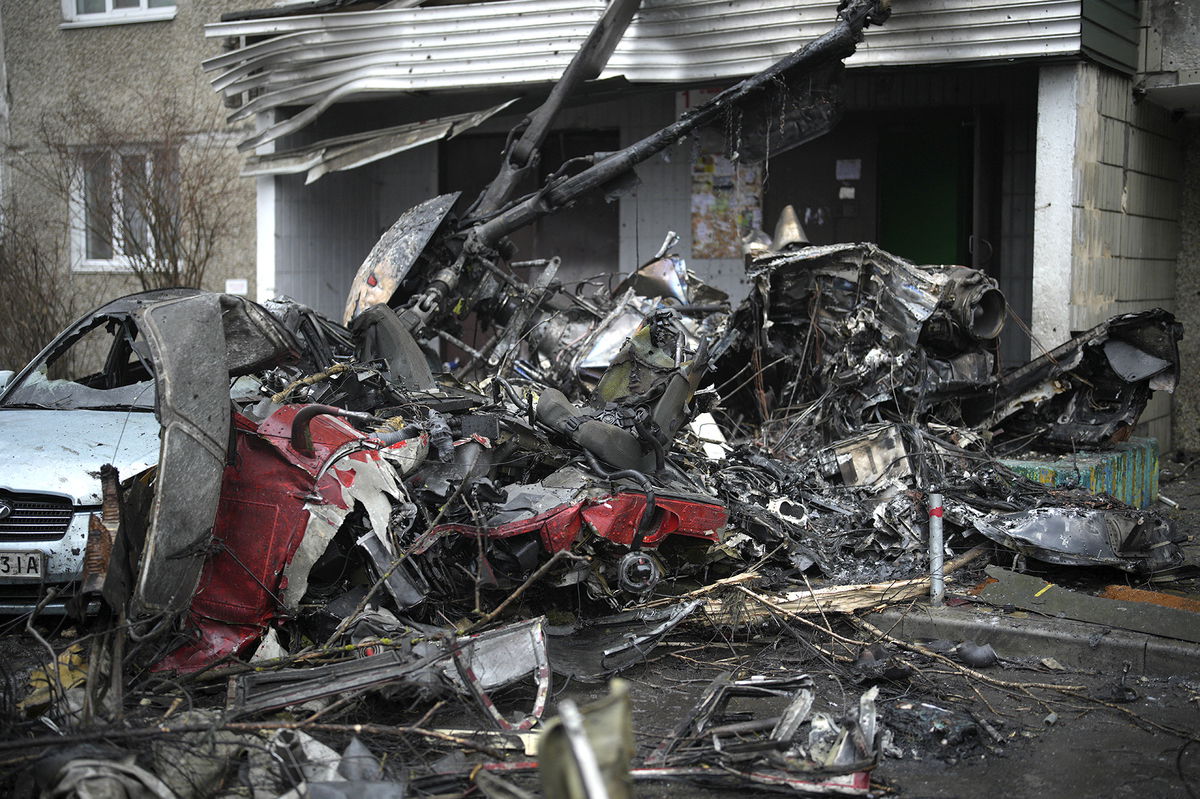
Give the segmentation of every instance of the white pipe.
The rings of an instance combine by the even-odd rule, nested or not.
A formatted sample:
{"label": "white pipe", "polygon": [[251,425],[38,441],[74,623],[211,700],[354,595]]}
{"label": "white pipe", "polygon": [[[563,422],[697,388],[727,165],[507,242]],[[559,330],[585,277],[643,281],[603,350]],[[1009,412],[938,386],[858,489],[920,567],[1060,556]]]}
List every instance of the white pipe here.
{"label": "white pipe", "polygon": [[942,495],[937,493],[929,493],[928,497],[929,517],[929,553],[931,582],[930,587],[931,602],[935,606],[941,606],[944,601],[945,588],[944,582],[943,505]]}

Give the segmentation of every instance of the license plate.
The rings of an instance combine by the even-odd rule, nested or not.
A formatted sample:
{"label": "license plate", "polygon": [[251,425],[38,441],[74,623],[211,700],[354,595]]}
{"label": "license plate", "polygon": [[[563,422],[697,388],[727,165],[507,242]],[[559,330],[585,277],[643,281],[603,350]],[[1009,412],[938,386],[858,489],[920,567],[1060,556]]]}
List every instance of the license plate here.
{"label": "license plate", "polygon": [[18,552],[6,552],[0,551],[0,578],[13,577],[39,578],[43,576],[43,556],[41,552],[32,552],[28,551]]}

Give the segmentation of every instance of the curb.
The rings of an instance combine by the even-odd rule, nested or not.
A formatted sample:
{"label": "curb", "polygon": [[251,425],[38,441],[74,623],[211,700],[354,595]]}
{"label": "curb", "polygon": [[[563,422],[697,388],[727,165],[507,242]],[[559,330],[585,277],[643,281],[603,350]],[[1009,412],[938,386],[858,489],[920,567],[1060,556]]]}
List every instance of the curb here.
{"label": "curb", "polygon": [[901,639],[943,639],[955,641],[972,640],[980,644],[991,644],[999,656],[1007,659],[1052,657],[1068,668],[1121,672],[1127,662],[1131,673],[1156,677],[1185,676],[1200,677],[1200,644],[1187,642],[1066,619],[1010,614],[971,607],[941,608],[919,605],[909,608],[890,608],[867,616],[870,623]]}

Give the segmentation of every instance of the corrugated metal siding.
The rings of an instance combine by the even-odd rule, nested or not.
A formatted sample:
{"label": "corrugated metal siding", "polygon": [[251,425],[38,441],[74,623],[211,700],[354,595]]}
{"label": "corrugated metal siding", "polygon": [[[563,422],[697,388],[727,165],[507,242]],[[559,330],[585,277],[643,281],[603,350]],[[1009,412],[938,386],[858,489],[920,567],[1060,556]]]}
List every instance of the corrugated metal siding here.
{"label": "corrugated metal siding", "polygon": [[[216,74],[213,85],[231,97],[252,91],[256,95],[233,115],[235,120],[278,107],[305,106],[299,117],[247,146],[299,129],[337,101],[366,96],[490,86],[495,87],[552,82],[558,78],[600,14],[605,0],[513,0],[455,6],[371,11],[208,25],[205,33],[211,37],[270,37],[205,62]],[[680,83],[737,78],[757,72],[830,28],[838,5],[832,0],[762,0],[753,4],[728,0],[646,0],[600,78],[622,77],[634,83]],[[858,52],[847,63],[853,67],[973,62],[1078,54],[1081,50],[1081,0],[896,0],[891,18],[883,27],[870,29]]]}
{"label": "corrugated metal siding", "polygon": [[437,194],[436,160],[426,151],[403,153],[376,164],[372,169],[335,173],[307,187],[301,175],[275,177],[278,201],[276,207],[276,290],[337,319],[345,303],[347,287],[362,260],[380,236],[405,209]]}
{"label": "corrugated metal siding", "polygon": [[1131,75],[1137,70],[1139,53],[1140,23],[1137,0],[1082,0],[1081,15],[1081,40],[1083,52],[1095,60]]}

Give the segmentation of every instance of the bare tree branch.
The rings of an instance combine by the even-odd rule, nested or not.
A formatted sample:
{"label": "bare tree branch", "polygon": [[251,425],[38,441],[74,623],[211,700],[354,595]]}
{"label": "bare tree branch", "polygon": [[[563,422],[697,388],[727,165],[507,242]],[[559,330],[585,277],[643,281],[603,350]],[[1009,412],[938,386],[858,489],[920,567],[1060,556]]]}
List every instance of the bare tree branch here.
{"label": "bare tree branch", "polygon": [[0,274],[4,275],[4,284],[0,291],[0,319],[4,320],[0,328],[0,368],[17,370],[31,360],[45,344],[76,316],[74,293],[64,287],[61,253],[39,235],[41,226],[35,217],[22,207],[11,204],[0,211]]}
{"label": "bare tree branch", "polygon": [[62,109],[42,117],[37,144],[14,165],[65,206],[73,209],[74,238],[84,241],[84,253],[71,253],[78,261],[92,244],[101,251],[97,258],[122,265],[135,276],[144,290],[174,286],[200,287],[221,243],[228,238],[236,223],[238,167],[236,153],[218,132],[225,128],[218,111],[199,98],[190,98],[177,91],[160,91],[144,98],[138,123],[119,123],[112,113],[77,94]]}

